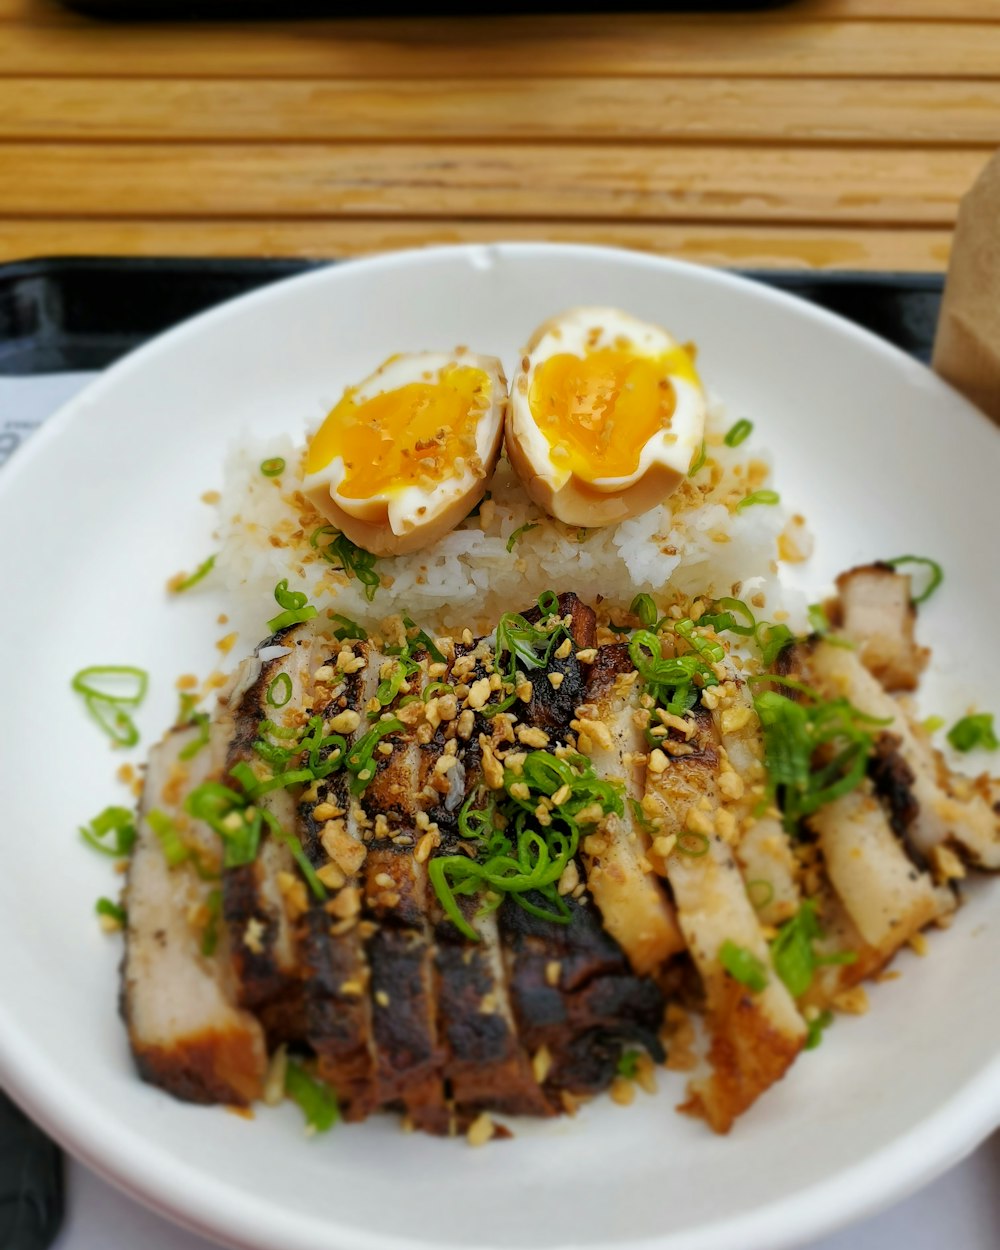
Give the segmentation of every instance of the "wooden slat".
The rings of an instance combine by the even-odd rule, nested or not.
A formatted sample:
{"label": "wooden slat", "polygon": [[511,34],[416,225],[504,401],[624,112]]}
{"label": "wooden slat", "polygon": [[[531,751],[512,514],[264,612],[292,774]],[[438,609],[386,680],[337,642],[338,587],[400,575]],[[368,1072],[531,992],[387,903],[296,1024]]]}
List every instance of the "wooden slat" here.
{"label": "wooden slat", "polygon": [[951,233],[945,230],[886,230],[843,227],[823,228],[602,223],[598,225],[540,222],[455,221],[444,219],[432,223],[411,221],[337,222],[85,221],[0,221],[0,262],[35,256],[72,255],[165,255],[194,256],[340,257],[429,244],[507,240],[545,240],[617,245],[709,264],[739,267],[941,271],[946,267]]}
{"label": "wooden slat", "polygon": [[691,19],[663,14],[612,14],[567,17],[545,16],[221,25],[172,26],[10,21],[0,29],[0,74],[21,76],[363,78],[408,77],[424,78],[619,75],[708,76],[999,78],[1000,74],[1000,23],[802,21],[741,15]]}
{"label": "wooden slat", "polygon": [[738,141],[832,141],[892,144],[1000,144],[1000,82],[930,82],[845,80],[584,78],[570,79],[527,78],[514,82],[487,80],[260,81],[249,90],[245,82],[194,80],[118,80],[0,79],[0,139],[270,140],[627,139]]}
{"label": "wooden slat", "polygon": [[986,151],[659,146],[582,144],[551,148],[541,145],[274,145],[0,144],[0,211],[3,215],[291,217],[422,216],[836,222],[948,225],[955,219],[956,203],[987,159]]}

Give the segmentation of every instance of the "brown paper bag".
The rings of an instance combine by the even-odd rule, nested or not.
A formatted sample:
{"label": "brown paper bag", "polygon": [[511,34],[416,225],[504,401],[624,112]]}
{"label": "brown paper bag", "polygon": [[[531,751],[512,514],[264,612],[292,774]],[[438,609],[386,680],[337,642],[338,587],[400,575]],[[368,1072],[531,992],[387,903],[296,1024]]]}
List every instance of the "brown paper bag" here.
{"label": "brown paper bag", "polygon": [[939,374],[1000,425],[1000,151],[990,161],[961,202],[934,347],[933,367]]}

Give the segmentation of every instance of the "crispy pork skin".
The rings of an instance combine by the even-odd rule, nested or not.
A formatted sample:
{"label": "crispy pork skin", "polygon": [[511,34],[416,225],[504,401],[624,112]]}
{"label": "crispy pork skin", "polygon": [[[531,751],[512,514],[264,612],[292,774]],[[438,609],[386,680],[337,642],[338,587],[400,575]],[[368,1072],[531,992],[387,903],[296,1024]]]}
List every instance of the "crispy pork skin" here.
{"label": "crispy pork skin", "polygon": [[197,728],[176,730],[151,751],[125,897],[128,915],[122,986],[122,1007],[136,1064],[143,1078],[186,1101],[246,1104],[259,1096],[267,1062],[263,1029],[253,1015],[239,1006],[224,939],[211,951],[205,940],[205,929],[211,922],[212,883],[201,878],[189,861],[171,869],[148,817],[153,811],[169,819],[206,869],[219,866],[220,850],[216,834],[184,814],[182,801],[188,787],[203,781],[214,763],[211,743],[187,761],[181,754],[200,739]]}

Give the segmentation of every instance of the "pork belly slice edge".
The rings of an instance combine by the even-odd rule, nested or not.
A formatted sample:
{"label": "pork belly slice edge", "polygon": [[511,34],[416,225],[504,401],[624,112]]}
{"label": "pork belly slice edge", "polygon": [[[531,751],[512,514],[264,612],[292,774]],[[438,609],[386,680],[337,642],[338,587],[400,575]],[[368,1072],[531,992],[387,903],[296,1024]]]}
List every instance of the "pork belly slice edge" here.
{"label": "pork belly slice edge", "polygon": [[949,888],[936,886],[929,874],[916,867],[891,827],[884,809],[873,793],[869,783],[819,809],[808,822],[817,833],[829,880],[865,943],[876,950],[884,963],[915,933],[934,920],[954,910],[956,898]]}
{"label": "pork belly slice edge", "polygon": [[951,775],[936,752],[912,724],[905,710],[870,674],[854,651],[820,641],[795,647],[791,660],[812,684],[828,698],[845,697],[860,711],[890,723],[877,727],[878,732],[892,734],[899,738],[899,753],[914,775],[912,793],[919,807],[906,832],[920,854],[932,860],[935,848],[958,845],[976,867],[1000,871],[1000,817],[987,798],[967,779]]}
{"label": "pork belly slice edge", "polygon": [[[788,991],[773,969],[770,951],[730,847],[715,832],[702,834],[708,843],[702,855],[686,855],[676,849],[664,861],[683,934],[706,993],[711,1074],[689,1082],[689,1098],[680,1110],[705,1117],[716,1132],[728,1132],[736,1117],[748,1109],[765,1090],[782,1077],[803,1047],[808,1029]],[[703,706],[694,710],[695,735],[689,740],[694,752],[669,758],[668,767],[658,774],[647,769],[646,788],[662,807],[664,832],[680,834],[711,819],[718,810],[719,738],[710,713]],[[754,994],[725,971],[719,951],[728,940],[759,958],[769,974],[765,989]]]}
{"label": "pork belly slice edge", "polygon": [[858,653],[865,666],[886,690],[915,690],[930,653],[917,644],[914,633],[916,610],[911,599],[911,578],[886,564],[875,563],[845,571],[836,580],[838,598],[830,606],[830,616],[839,633],[858,647]]}
{"label": "pork belly slice edge", "polygon": [[[282,874],[299,874],[288,846],[264,828],[256,861],[225,870],[223,880],[224,915],[229,932],[241,1003],[259,1014],[272,1042],[291,1040],[301,1032],[301,966],[293,924],[280,887]],[[286,629],[260,643],[256,652],[277,644],[288,648],[288,654],[261,662],[256,654],[245,661],[233,691],[220,705],[219,720],[230,726],[230,741],[225,761],[226,773],[239,763],[254,765],[258,760],[252,746],[259,736],[259,723],[268,718],[282,725],[289,715],[301,718],[303,708],[311,703],[314,672],[329,652],[330,644],[311,621]],[[299,826],[295,801],[289,790],[278,789],[262,797],[258,805],[272,813],[282,831],[296,834]],[[288,698],[280,710],[268,702],[268,691],[281,674],[289,679]]]}
{"label": "pork belly slice edge", "polygon": [[[319,1074],[337,1090],[346,1121],[362,1120],[379,1105],[376,1052],[370,990],[371,972],[364,946],[363,929],[359,923],[367,846],[364,839],[363,812],[350,793],[348,774],[340,769],[304,793],[299,809],[303,849],[317,871],[333,863],[340,869],[343,885],[328,889],[331,897],[325,904],[310,898],[309,909],[300,924],[304,985],[304,1038],[317,1054]],[[331,688],[329,704],[315,711],[328,721],[347,709],[359,713],[360,725],[348,739],[348,747],[369,729],[365,710],[379,683],[379,667],[385,658],[366,642],[357,642],[352,647],[355,657],[365,660],[364,666]],[[331,808],[343,814],[330,818],[324,810]]]}
{"label": "pork belly slice edge", "polygon": [[754,814],[758,799],[753,786],[766,780],[763,758],[763,737],[751,694],[746,684],[733,671],[731,678],[734,696],[712,709],[712,718],[722,746],[721,758],[728,767],[719,777],[720,789],[726,789],[726,810],[744,831],[735,846],[735,855],[760,921],[768,925],[777,925],[795,916],[801,901],[797,863],[788,834],[779,819],[766,815],[756,818]]}
{"label": "pork belly slice edge", "polygon": [[640,769],[636,763],[626,764],[626,755],[642,756],[648,749],[635,717],[639,706],[636,682],[622,684],[622,678],[635,671],[625,643],[600,648],[588,676],[585,693],[587,710],[608,732],[597,735],[587,753],[596,774],[605,780],[625,780],[625,806],[623,816],[610,815],[585,842],[585,847],[604,846],[596,853],[583,853],[588,888],[606,927],[625,952],[636,973],[654,973],[669,957],[685,949],[672,904],[647,858],[651,843],[630,805],[643,797]]}
{"label": "pork belly slice edge", "polygon": [[198,729],[181,729],[151,749],[128,880],[126,942],[122,970],[122,1008],[135,1061],[143,1079],[184,1100],[204,1103],[223,1102],[244,1105],[259,1096],[268,1063],[263,1030],[253,1015],[238,1006],[225,934],[212,955],[202,953],[202,937],[189,921],[190,914],[206,907],[214,883],[201,880],[188,862],[171,870],[146,816],[154,807],[178,822],[188,840],[205,849],[207,862],[219,861],[218,837],[207,827],[183,815],[183,798],[212,772],[212,748],[204,746],[189,763],[179,760],[181,750],[199,739]]}

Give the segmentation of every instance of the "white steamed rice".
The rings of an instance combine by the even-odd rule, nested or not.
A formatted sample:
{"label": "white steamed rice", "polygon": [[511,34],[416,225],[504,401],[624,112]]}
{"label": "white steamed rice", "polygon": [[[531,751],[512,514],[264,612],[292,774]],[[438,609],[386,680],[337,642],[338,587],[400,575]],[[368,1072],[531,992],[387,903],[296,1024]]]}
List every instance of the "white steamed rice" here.
{"label": "white steamed rice", "polygon": [[[382,559],[375,565],[383,584],[370,603],[360,582],[332,568],[309,543],[310,535],[324,522],[297,492],[300,451],[288,436],[235,446],[227,460],[219,516],[218,574],[240,608],[235,618],[259,635],[262,622],[276,613],[273,588],[284,577],[314,603],[370,625],[404,610],[430,629],[488,626],[501,612],[527,608],[544,589],[573,590],[592,603],[601,595],[607,606],[627,607],[637,592],[649,592],[663,605],[679,599],[737,593],[753,601],[758,617],[796,611],[778,581],[779,559],[803,558],[810,542],[801,518],[791,518],[781,505],[757,505],[737,510],[736,503],[770,483],[770,459],[752,437],[734,449],[722,441],[730,424],[720,403],[712,402],[706,428],[707,460],[703,469],[660,506],[614,527],[580,531],[551,519],[528,499],[506,460],[502,458],[480,512],[431,547],[411,555]],[[282,456],[288,467],[279,478],[267,478],[259,471],[262,460]],[[505,547],[511,535],[526,523],[538,526],[520,535],[511,554]]]}

